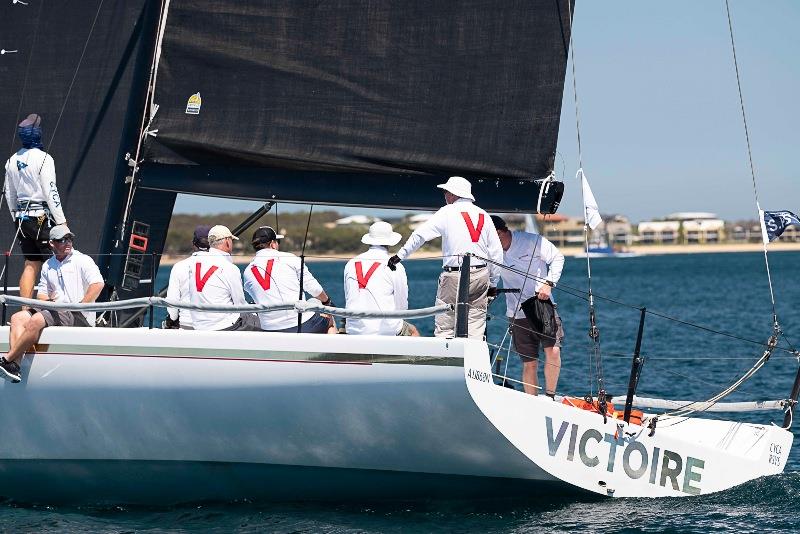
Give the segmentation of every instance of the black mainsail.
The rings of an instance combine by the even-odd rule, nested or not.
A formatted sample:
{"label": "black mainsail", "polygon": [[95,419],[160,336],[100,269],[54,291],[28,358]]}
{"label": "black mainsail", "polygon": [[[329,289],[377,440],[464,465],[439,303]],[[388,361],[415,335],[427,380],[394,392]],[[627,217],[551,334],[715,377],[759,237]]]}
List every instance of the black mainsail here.
{"label": "black mainsail", "polygon": [[[325,2],[303,0],[252,1],[170,0],[154,98],[159,108],[149,129],[158,133],[147,137],[141,187],[213,195],[285,201],[427,209],[441,206],[441,194],[432,186],[453,173],[473,178],[480,205],[487,209],[502,211],[536,211],[539,188],[535,180],[547,177],[553,168],[569,39],[567,0],[512,1],[344,0]],[[554,211],[560,197],[554,187],[542,204],[542,211]]]}

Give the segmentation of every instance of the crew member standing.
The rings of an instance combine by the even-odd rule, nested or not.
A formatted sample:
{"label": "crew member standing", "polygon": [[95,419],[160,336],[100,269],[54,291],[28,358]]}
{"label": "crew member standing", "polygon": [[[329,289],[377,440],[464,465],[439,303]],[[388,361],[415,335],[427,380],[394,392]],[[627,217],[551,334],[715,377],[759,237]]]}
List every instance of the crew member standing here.
{"label": "crew member standing", "polygon": [[[389,268],[393,268],[426,242],[442,236],[443,271],[439,278],[436,303],[456,304],[460,266],[463,255],[470,253],[480,257],[471,259],[470,269],[468,334],[470,338],[483,339],[485,329],[488,295],[494,296],[500,276],[500,265],[503,260],[503,250],[490,217],[485,211],[474,204],[475,199],[471,192],[471,183],[463,177],[453,176],[445,183],[436,186],[444,190],[446,205],[441,208],[427,221],[414,231],[400,251],[388,261]],[[455,311],[451,311],[435,316],[435,336],[440,337],[455,337]],[[486,258],[497,263],[487,265],[482,258]]]}
{"label": "crew member standing", "polygon": [[[209,251],[195,256],[194,261],[190,263],[189,276],[190,281],[189,288],[190,300],[192,304],[209,305],[231,305],[242,306],[247,304],[244,295],[240,270],[232,261],[231,254],[233,247],[233,240],[238,240],[226,226],[218,225],[211,228],[208,233]],[[218,331],[241,330],[259,331],[258,322],[253,313],[217,312],[198,310],[192,310],[191,315],[194,329]]]}
{"label": "crew member standing", "polygon": [[[292,253],[279,251],[280,241],[284,236],[268,226],[262,226],[255,231],[252,237],[253,248],[257,251],[254,259],[246,268],[243,275],[245,290],[257,304],[274,305],[293,303],[299,299],[304,301],[306,291],[327,306],[333,305],[327,294],[305,265],[302,266],[303,280],[303,293],[301,297],[300,286],[301,259]],[[264,312],[258,314],[261,329],[270,332],[297,332],[297,313],[291,310]],[[331,317],[317,313],[307,312],[302,315],[300,333],[337,333]]]}
{"label": "crew member standing", "polygon": [[[391,311],[408,309],[408,289],[406,273],[403,265],[398,265],[395,270],[386,269],[389,253],[387,247],[396,245],[402,236],[393,230],[389,223],[380,221],[371,225],[368,233],[361,238],[362,243],[370,245],[370,249],[350,260],[346,265],[344,271],[344,282],[346,307],[359,310]],[[416,327],[402,319],[382,318],[370,319],[348,318],[345,331],[349,334],[363,335],[420,336]]]}
{"label": "crew member standing", "polygon": [[505,288],[519,289],[521,293],[506,293],[507,318],[511,326],[511,330],[515,352],[519,355],[523,363],[522,379],[525,392],[534,395],[538,394],[538,381],[537,374],[539,346],[541,345],[545,354],[545,393],[552,398],[555,394],[561,366],[560,348],[562,344],[564,333],[559,315],[555,310],[556,334],[555,338],[533,331],[521,308],[520,302],[535,297],[541,300],[552,300],[555,307],[552,290],[560,279],[564,264],[564,256],[550,241],[540,235],[522,231],[510,231],[502,217],[491,216],[503,249],[504,264],[511,269],[503,269],[501,275]]}
{"label": "crew member standing", "polygon": [[[195,228],[192,242],[194,251],[191,256],[175,263],[171,269],[166,298],[173,301],[190,301],[190,285],[191,281],[190,274],[191,265],[199,254],[207,253],[209,249],[208,236],[210,225],[200,225]],[[191,315],[188,310],[181,310],[177,308],[167,307],[168,315],[163,324],[163,328],[170,329],[181,329],[194,330]]]}
{"label": "crew member standing", "polygon": [[5,197],[13,219],[17,226],[17,235],[25,261],[24,267],[19,283],[21,297],[32,298],[34,285],[44,262],[50,257],[51,253],[48,242],[50,229],[54,225],[67,225],[57,188],[54,159],[43,150],[41,120],[40,115],[32,114],[19,124],[17,131],[23,147],[9,158],[5,166]]}

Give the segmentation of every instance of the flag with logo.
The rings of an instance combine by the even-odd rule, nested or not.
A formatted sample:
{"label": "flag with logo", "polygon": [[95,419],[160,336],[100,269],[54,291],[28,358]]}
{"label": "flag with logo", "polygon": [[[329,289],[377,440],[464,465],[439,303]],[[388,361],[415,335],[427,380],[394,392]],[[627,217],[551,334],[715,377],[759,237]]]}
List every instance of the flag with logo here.
{"label": "flag with logo", "polygon": [[761,215],[760,222],[763,242],[766,244],[779,238],[788,226],[793,225],[800,226],[800,218],[791,211],[769,211],[759,210]]}
{"label": "flag with logo", "polygon": [[602,219],[600,215],[598,206],[585,175],[583,170],[579,168],[578,172],[582,185],[582,190],[584,206],[585,223],[593,230],[600,224],[602,223]]}

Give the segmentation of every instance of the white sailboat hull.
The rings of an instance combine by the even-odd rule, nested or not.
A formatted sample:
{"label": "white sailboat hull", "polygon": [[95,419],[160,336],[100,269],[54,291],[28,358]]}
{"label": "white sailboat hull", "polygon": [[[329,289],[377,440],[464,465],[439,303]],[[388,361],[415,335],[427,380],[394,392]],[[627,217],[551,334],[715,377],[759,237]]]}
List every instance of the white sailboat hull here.
{"label": "white sailboat hull", "polygon": [[[654,438],[636,437],[651,451],[653,446],[705,461],[704,468],[689,468],[689,492],[673,489],[671,474],[663,485],[657,467],[654,485],[647,482],[649,474],[626,484],[623,466],[606,474],[607,458],[590,468],[574,459],[601,455],[602,436],[616,425],[603,425],[602,417],[491,384],[486,344],[477,341],[255,333],[53,328],[44,332],[36,353],[25,356],[22,384],[0,384],[0,400],[5,414],[0,452],[0,495],[24,501],[166,503],[210,499],[323,499],[491,496],[501,487],[503,495],[517,495],[517,485],[528,494],[552,491],[556,486],[612,495],[684,495],[717,491],[755,477],[782,471],[792,442],[790,432],[756,425],[690,420],[691,432],[658,428]],[[592,427],[602,434],[599,442],[587,441],[568,460],[570,428],[575,423],[583,434]],[[763,461],[770,446],[781,445],[775,465]],[[556,447],[555,441],[564,422],[568,426]],[[615,459],[622,466],[623,446]],[[627,454],[628,464],[640,457]]]}

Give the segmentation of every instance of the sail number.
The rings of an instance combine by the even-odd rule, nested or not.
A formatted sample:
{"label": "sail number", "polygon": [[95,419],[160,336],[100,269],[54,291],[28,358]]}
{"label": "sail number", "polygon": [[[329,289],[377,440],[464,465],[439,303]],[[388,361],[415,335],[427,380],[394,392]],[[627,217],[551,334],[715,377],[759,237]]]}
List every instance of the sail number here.
{"label": "sail number", "polygon": [[[557,456],[568,430],[569,436],[566,448],[566,460],[575,461],[576,452],[579,459],[586,467],[593,468],[601,464],[601,455],[605,463],[602,467],[612,473],[620,463],[626,475],[631,479],[636,480],[648,475],[647,479],[650,484],[666,487],[668,481],[674,490],[693,495],[701,494],[700,482],[705,461],[689,456],[685,458],[676,452],[654,446],[651,451],[641,442],[634,440],[625,441],[617,438],[614,434],[603,434],[592,427],[581,432],[578,425],[563,421],[555,433],[552,417],[545,417],[547,443],[550,456]],[[621,461],[617,463],[618,449],[621,449]],[[607,443],[607,448],[601,445]]]}
{"label": "sail number", "polygon": [[467,376],[472,379],[475,380],[488,383],[492,383],[491,382],[490,374],[486,372],[476,370],[470,368],[467,373]]}
{"label": "sail number", "polygon": [[769,462],[771,465],[780,466],[781,462],[782,448],[780,444],[772,443],[771,442],[770,447]]}

